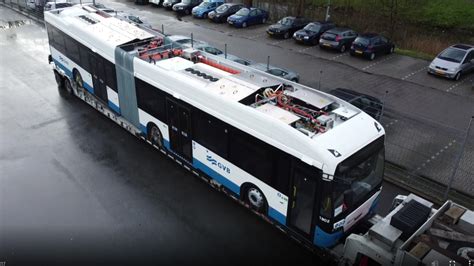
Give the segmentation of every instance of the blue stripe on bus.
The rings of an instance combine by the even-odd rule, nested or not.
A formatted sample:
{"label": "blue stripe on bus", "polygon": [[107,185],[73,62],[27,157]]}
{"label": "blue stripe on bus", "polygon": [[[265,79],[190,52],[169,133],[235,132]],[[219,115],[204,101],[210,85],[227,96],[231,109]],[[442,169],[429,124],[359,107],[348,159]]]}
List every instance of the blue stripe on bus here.
{"label": "blue stripe on bus", "polygon": [[[72,79],[72,72],[57,60],[55,59],[53,59],[54,63],[61,68],[70,79]],[[86,90],[93,94],[94,92],[94,90],[92,86],[87,83],[83,81],[83,85]]]}
{"label": "blue stripe on bus", "polygon": [[64,71],[66,75],[72,79],[72,72],[57,60],[53,58],[54,63],[60,67],[58,68],[60,68]]}
{"label": "blue stripe on bus", "polygon": [[268,216],[272,218],[278,222],[283,225],[286,225],[286,216],[281,213],[278,211],[270,207],[269,206],[268,215]]}
{"label": "blue stripe on bus", "polygon": [[316,226],[316,229],[314,234],[314,238],[313,242],[316,246],[325,248],[333,246],[337,243],[337,241],[343,237],[344,233],[342,230],[332,233],[328,233],[323,230],[318,226]]}
{"label": "blue stripe on bus", "polygon": [[120,108],[112,102],[109,100],[108,99],[108,104],[110,108],[114,110],[116,113],[120,114]]}
{"label": "blue stripe on bus", "polygon": [[234,183],[218,173],[207,166],[195,158],[193,158],[193,166],[198,169],[199,169],[221,184],[225,186],[227,188],[238,195],[240,195],[240,190],[239,186]]}

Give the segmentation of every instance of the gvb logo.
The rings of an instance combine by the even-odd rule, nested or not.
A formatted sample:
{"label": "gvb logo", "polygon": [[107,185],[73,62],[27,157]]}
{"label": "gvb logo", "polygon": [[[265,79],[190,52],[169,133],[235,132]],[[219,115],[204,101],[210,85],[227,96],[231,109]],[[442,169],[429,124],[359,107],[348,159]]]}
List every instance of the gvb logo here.
{"label": "gvb logo", "polygon": [[225,172],[229,174],[230,174],[230,168],[229,168],[220,162],[215,159],[210,155],[207,155],[206,157],[208,162],[209,161],[212,165],[216,166]]}

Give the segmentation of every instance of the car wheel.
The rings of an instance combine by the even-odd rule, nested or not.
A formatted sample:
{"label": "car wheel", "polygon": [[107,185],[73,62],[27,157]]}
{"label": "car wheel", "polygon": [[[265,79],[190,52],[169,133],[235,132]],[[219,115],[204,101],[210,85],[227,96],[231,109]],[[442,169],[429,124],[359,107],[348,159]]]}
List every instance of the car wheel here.
{"label": "car wheel", "polygon": [[317,45],[319,43],[318,38],[314,38],[312,41],[312,43],[313,45]]}
{"label": "car wheel", "polygon": [[284,37],[283,35],[284,39],[288,39],[290,37],[290,33],[289,32],[285,32]]}
{"label": "car wheel", "polygon": [[245,199],[244,199],[250,206],[253,209],[260,213],[265,213],[265,211],[267,204],[264,194],[256,187],[254,186],[250,186],[247,190],[245,194]]}
{"label": "car wheel", "polygon": [[346,51],[346,45],[343,44],[343,46],[342,44],[339,50],[342,54],[343,53]]}
{"label": "car wheel", "polygon": [[245,22],[243,22],[242,25],[243,28],[246,28],[247,27],[247,23]]}
{"label": "car wheel", "polygon": [[290,80],[293,82],[298,83],[299,82],[297,78],[294,78]]}
{"label": "car wheel", "polygon": [[458,81],[460,80],[462,74],[461,71],[459,72],[454,76],[453,80]]}
{"label": "car wheel", "polygon": [[375,53],[371,53],[369,57],[369,58],[372,62],[374,60],[376,56]]}
{"label": "car wheel", "polygon": [[188,15],[190,14],[190,10],[189,9],[185,9],[185,14]]}

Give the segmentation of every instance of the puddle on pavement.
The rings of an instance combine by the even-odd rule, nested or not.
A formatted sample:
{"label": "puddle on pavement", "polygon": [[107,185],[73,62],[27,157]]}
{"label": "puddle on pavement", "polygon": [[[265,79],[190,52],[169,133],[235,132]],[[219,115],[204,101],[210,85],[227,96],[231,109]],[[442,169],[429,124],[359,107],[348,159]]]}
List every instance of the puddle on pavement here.
{"label": "puddle on pavement", "polygon": [[0,20],[0,30],[7,29],[17,28],[22,26],[32,24],[32,21],[30,20],[22,20],[8,21]]}

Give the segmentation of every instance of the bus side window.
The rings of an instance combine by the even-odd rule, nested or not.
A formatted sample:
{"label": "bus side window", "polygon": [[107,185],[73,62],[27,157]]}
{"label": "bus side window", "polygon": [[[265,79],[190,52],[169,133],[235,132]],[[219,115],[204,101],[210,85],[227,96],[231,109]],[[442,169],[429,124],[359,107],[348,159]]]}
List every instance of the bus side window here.
{"label": "bus side window", "polygon": [[291,156],[275,148],[275,153],[277,153],[278,154],[275,162],[276,171],[274,174],[272,187],[273,187],[283,194],[288,196],[289,194],[289,185],[291,161]]}
{"label": "bus side window", "polygon": [[117,92],[116,77],[116,72],[114,64],[109,61],[106,59],[104,59],[105,72],[106,76],[106,83],[110,88],[116,92]]}
{"label": "bus side window", "polygon": [[165,98],[164,93],[157,88],[135,77],[136,92],[137,96],[137,103],[139,108],[161,121],[164,122],[166,121],[166,111]]}
{"label": "bus side window", "polygon": [[223,158],[227,158],[228,148],[228,139],[229,127],[225,123],[214,117],[204,112],[197,110],[193,114],[193,131],[194,139],[201,145],[214,152]]}
{"label": "bus side window", "polygon": [[229,144],[229,160],[234,164],[248,173],[256,177],[267,184],[271,184],[272,178],[275,172],[274,161],[274,154],[271,146],[243,132],[233,129]]}

